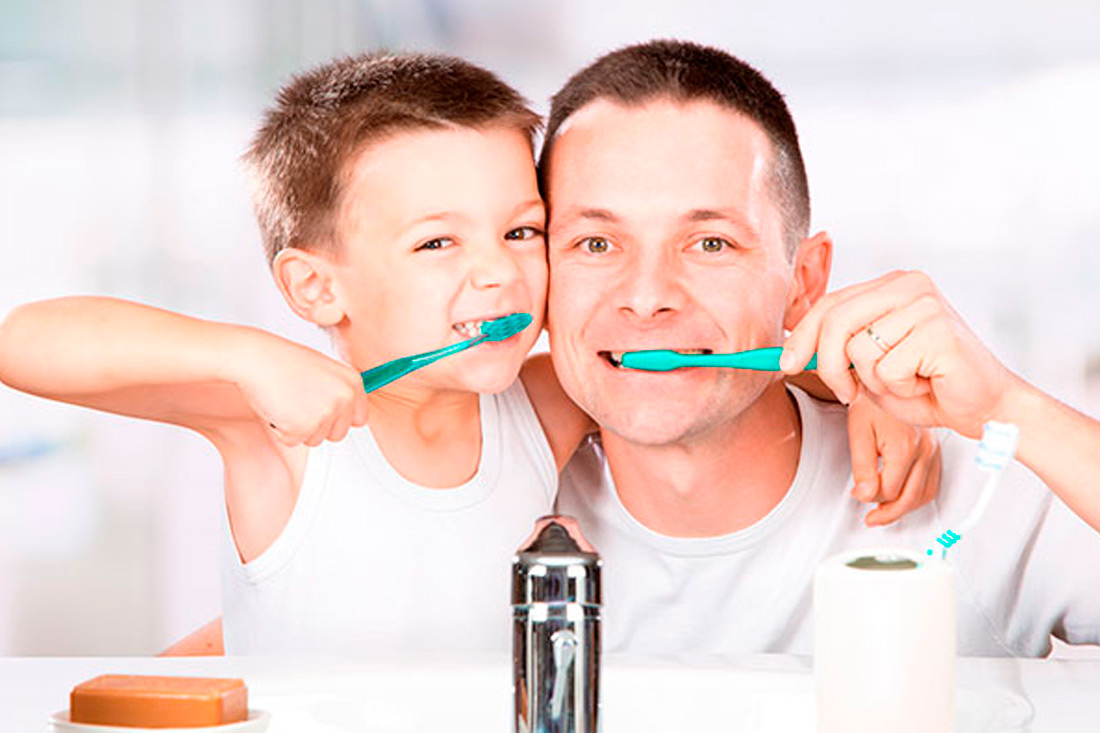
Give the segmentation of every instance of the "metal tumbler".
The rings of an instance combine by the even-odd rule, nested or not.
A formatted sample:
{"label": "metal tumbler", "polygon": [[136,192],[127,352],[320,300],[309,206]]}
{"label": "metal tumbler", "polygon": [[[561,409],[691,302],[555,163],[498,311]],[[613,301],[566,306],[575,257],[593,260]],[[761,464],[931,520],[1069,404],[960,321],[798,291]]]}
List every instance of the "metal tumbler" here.
{"label": "metal tumbler", "polygon": [[538,519],[533,535],[519,549],[513,563],[512,591],[513,621],[514,733],[597,733],[599,729],[599,704],[601,565],[599,556],[583,536],[576,521],[570,517],[551,516]]}

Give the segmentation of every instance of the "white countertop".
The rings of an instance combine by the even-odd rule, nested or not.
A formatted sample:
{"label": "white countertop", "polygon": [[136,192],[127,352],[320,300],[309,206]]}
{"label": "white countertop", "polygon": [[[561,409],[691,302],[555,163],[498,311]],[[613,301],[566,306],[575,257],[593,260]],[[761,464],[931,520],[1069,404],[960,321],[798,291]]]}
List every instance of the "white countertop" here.
{"label": "white countertop", "polygon": [[[0,732],[48,731],[47,716],[68,707],[68,693],[76,683],[106,673],[242,677],[249,687],[251,707],[271,712],[270,733],[345,731],[511,731],[511,666],[506,657],[461,662],[430,659],[374,660],[370,662],[270,659],[251,657],[161,658],[7,658],[0,658]],[[813,679],[809,659],[761,654],[734,664],[692,665],[605,658],[602,679],[602,732],[645,731],[812,731],[814,727]],[[1100,725],[1100,661],[985,659],[963,658],[958,665],[957,732],[1023,730],[1033,733],[1062,733],[1097,730]]]}

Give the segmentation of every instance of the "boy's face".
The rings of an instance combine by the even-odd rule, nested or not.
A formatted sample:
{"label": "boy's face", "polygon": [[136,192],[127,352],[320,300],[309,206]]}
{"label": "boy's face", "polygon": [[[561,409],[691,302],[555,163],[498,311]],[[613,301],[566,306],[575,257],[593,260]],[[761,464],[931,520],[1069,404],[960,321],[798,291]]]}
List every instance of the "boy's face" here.
{"label": "boy's face", "polygon": [[395,358],[436,349],[477,335],[477,323],[517,312],[530,313],[535,321],[517,336],[498,343],[486,342],[402,378],[403,385],[493,393],[510,386],[541,329],[547,286],[547,268],[544,235],[545,210],[538,191],[531,148],[521,132],[503,127],[479,129],[457,128],[403,132],[368,147],[351,166],[337,226],[341,252],[334,270],[335,288],[347,317],[337,327],[352,365],[362,370]]}

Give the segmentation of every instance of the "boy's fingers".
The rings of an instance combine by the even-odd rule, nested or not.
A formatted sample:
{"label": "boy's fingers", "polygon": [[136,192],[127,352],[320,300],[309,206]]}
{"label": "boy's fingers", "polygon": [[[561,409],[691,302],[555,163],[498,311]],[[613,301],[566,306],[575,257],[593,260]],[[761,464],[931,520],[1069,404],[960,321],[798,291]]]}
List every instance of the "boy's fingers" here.
{"label": "boy's fingers", "polygon": [[882,502],[866,516],[865,521],[868,526],[880,526],[891,523],[927,502],[922,490],[924,485],[927,472],[927,466],[915,466],[910,472],[903,488],[895,500]]}
{"label": "boy's fingers", "polygon": [[918,457],[919,438],[911,433],[893,437],[882,445],[883,461],[881,476],[879,501],[889,503],[898,499],[908,485],[908,480],[917,472],[915,464]]}
{"label": "boy's fingers", "polygon": [[939,486],[941,461],[938,443],[930,431],[922,431],[922,441],[918,449],[918,457],[913,466],[897,499],[891,502],[884,502],[868,514],[865,520],[868,526],[881,526],[890,523],[930,502],[937,495]]}
{"label": "boy's fingers", "polygon": [[857,499],[864,502],[871,501],[879,491],[878,455],[876,438],[870,420],[862,419],[853,420],[850,416],[848,423],[849,445],[854,485],[852,495]]}
{"label": "boy's fingers", "polygon": [[332,426],[332,418],[325,418],[319,425],[303,442],[310,447],[317,447],[322,443],[331,430]]}
{"label": "boy's fingers", "polygon": [[360,389],[355,398],[353,410],[352,424],[356,427],[363,427],[367,422],[370,411],[370,404],[366,394]]}
{"label": "boy's fingers", "polygon": [[342,409],[337,413],[337,417],[333,420],[332,425],[326,437],[328,441],[338,442],[344,439],[350,429],[354,415],[353,412],[353,405],[349,404],[346,408]]}

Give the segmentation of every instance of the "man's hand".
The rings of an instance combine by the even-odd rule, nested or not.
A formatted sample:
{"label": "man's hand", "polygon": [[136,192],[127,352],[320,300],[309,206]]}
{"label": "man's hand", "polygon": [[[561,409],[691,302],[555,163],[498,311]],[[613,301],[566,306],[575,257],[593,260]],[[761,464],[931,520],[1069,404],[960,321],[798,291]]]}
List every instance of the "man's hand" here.
{"label": "man's hand", "polygon": [[902,516],[928,503],[938,495],[940,484],[941,458],[938,439],[930,429],[913,427],[898,420],[877,406],[862,392],[850,405],[848,415],[848,429],[854,482],[853,497],[863,502],[879,504],[864,517],[867,526],[881,526],[895,521]]}
{"label": "man's hand", "polygon": [[278,440],[289,446],[304,444],[313,448],[325,440],[336,441],[343,440],[351,426],[360,427],[366,424],[369,406],[360,375],[356,370],[312,349],[266,333],[254,332],[254,338],[247,339],[239,364],[245,371],[235,379],[249,407],[257,417],[271,429]]}
{"label": "man's hand", "polygon": [[859,393],[856,379],[848,370],[853,365],[859,381],[875,402],[906,423],[925,426],[945,426],[971,438],[979,438],[985,421],[996,418],[1010,392],[1022,383],[981,344],[926,275],[918,272],[897,272],[823,296],[810,310],[786,340],[781,363],[786,374],[796,373],[817,351],[819,376],[841,400],[851,404]]}

